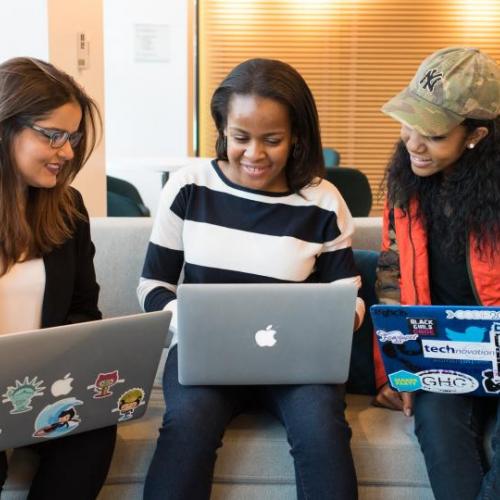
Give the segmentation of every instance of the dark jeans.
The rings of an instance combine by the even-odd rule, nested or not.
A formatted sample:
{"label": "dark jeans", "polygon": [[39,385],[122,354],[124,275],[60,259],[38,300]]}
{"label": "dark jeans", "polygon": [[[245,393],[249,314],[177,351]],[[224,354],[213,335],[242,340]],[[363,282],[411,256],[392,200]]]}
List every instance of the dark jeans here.
{"label": "dark jeans", "polygon": [[207,500],[210,496],[212,479],[217,450],[220,446],[225,429],[233,417],[251,402],[267,408],[282,422],[286,429],[294,461],[298,496],[299,500],[357,499],[356,477],[350,449],[351,431],[344,417],[344,386],[324,385],[238,387],[224,386],[182,386],[178,383],[177,350],[175,346],[169,354],[164,371],[163,386],[167,409],[160,432],[156,450],[146,478],[144,499],[165,500]]}
{"label": "dark jeans", "polygon": [[[68,498],[82,500],[92,500],[96,498],[106,478],[113,453],[116,437],[116,426],[112,426],[43,442],[29,447],[40,456],[40,463],[30,488],[28,500],[68,500]],[[7,472],[7,463],[4,452],[0,452],[0,491]]]}
{"label": "dark jeans", "polygon": [[470,396],[438,394],[422,392],[416,394],[414,407],[415,413],[415,431],[423,452],[431,484],[436,500],[496,500],[500,499],[500,452],[495,453],[500,437],[500,413],[497,417],[492,442],[494,453],[491,467],[488,466],[484,449],[484,437],[485,425],[489,417],[496,416],[497,398],[479,398]]}

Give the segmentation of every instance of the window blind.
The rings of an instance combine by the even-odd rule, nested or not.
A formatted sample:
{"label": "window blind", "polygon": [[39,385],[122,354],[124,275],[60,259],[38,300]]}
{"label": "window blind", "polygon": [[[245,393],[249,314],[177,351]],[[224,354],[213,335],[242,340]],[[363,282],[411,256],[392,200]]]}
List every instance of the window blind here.
{"label": "window blind", "polygon": [[400,0],[198,0],[199,18],[198,36],[199,66],[198,90],[199,100],[199,151],[201,156],[214,156],[215,132],[209,108],[211,95],[218,84],[235,65],[248,58],[265,57],[281,59],[295,67],[304,77],[313,91],[319,111],[323,146],[335,148],[341,154],[341,166],[358,168],[368,176],[374,197],[372,215],[380,214],[384,203],[379,190],[387,163],[399,135],[399,125],[379,111],[382,104],[407,85],[424,57],[437,49],[448,46],[475,46],[485,51],[496,60],[500,61],[500,3],[496,0],[420,0],[416,2]]}

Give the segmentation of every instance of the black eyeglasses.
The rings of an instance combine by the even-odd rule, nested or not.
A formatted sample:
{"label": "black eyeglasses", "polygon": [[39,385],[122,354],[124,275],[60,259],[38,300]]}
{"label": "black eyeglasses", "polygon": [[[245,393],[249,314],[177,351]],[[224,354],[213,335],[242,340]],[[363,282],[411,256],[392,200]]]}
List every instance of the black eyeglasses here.
{"label": "black eyeglasses", "polygon": [[50,147],[57,149],[62,148],[68,140],[72,148],[75,148],[79,143],[83,136],[83,133],[79,131],[72,133],[66,131],[49,129],[30,123],[26,123],[25,126],[41,134],[50,140]]}

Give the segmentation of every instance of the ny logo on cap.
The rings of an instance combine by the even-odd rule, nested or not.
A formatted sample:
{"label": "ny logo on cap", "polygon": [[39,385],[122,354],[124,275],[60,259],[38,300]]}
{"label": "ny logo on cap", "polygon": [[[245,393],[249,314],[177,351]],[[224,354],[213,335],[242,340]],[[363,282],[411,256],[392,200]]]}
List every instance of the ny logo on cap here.
{"label": "ny logo on cap", "polygon": [[420,81],[419,83],[422,84],[423,82],[423,89],[428,89],[431,93],[433,90],[435,85],[438,81],[442,79],[443,74],[441,73],[435,73],[438,71],[435,69],[431,69],[433,70],[428,70],[424,76]]}

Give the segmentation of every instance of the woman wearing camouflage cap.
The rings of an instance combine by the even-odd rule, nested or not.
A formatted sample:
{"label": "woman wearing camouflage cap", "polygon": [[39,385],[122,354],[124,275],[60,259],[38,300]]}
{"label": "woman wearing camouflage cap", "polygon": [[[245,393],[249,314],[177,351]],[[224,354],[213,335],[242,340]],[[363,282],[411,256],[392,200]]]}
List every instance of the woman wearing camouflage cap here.
{"label": "woman wearing camouflage cap", "polygon": [[[382,111],[402,123],[401,138],[389,163],[387,174],[387,199],[384,216],[382,249],[378,271],[377,292],[381,303],[500,306],[500,118],[500,67],[480,50],[469,48],[445,48],[425,59],[408,87],[383,106]],[[407,415],[415,414],[415,430],[424,455],[435,499],[500,499],[500,451],[494,455],[492,463],[488,466],[483,445],[484,427],[489,417],[495,415],[499,399],[423,392],[398,393],[389,388],[379,353],[376,349],[376,374],[379,391],[374,403],[402,411]],[[493,444],[500,441],[500,411],[496,420]]]}

